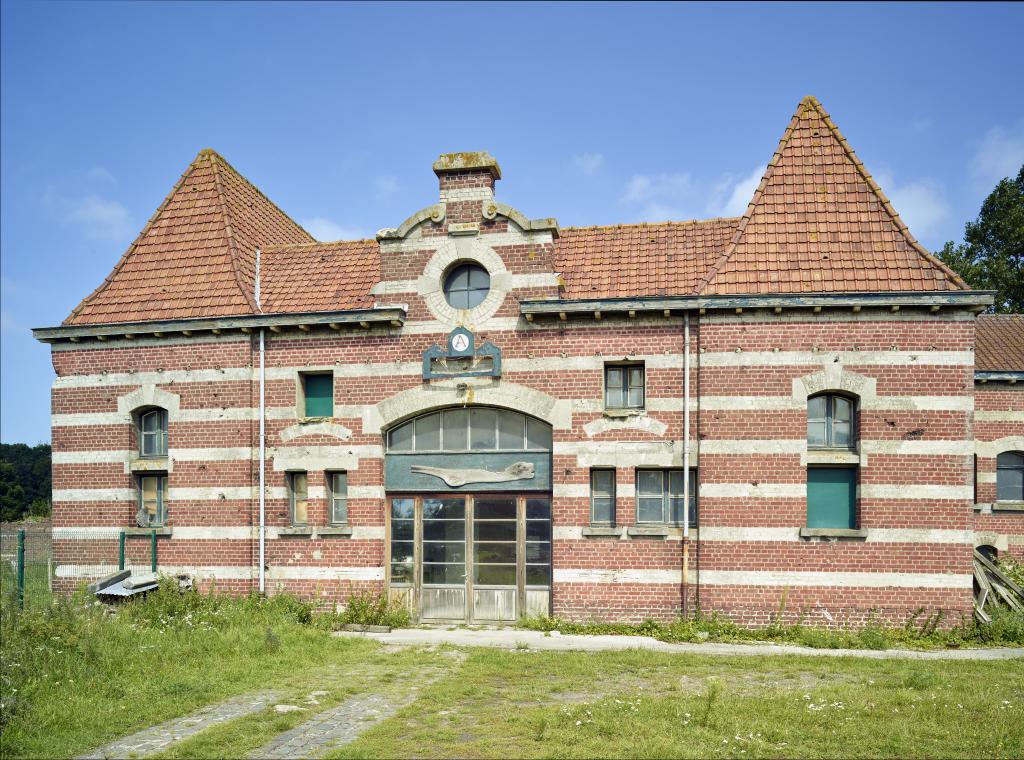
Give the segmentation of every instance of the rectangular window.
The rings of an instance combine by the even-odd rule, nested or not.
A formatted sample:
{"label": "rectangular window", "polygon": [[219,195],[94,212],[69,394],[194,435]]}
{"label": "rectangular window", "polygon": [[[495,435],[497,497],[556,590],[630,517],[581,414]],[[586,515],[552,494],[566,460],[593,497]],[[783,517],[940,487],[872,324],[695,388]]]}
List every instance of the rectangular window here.
{"label": "rectangular window", "polygon": [[605,408],[610,409],[643,409],[645,402],[645,370],[643,365],[605,365]]}
{"label": "rectangular window", "polygon": [[390,580],[392,584],[412,584],[414,580],[414,548],[415,504],[413,499],[400,498],[392,499],[391,506]]}
{"label": "rectangular window", "polygon": [[[637,469],[636,474],[636,497],[637,515],[636,519],[638,523],[664,523],[682,525],[686,514],[683,469],[660,470],[648,469]],[[691,468],[689,475],[689,514],[691,527],[697,527],[697,484],[696,469]]]}
{"label": "rectangular window", "polygon": [[167,457],[167,411],[160,409],[154,409],[141,414],[139,418],[139,429],[140,455],[144,457]]}
{"label": "rectangular window", "polygon": [[138,477],[139,495],[137,521],[140,527],[164,527],[166,516],[166,488],[167,479],[165,475],[153,476],[147,476]]}
{"label": "rectangular window", "polygon": [[342,471],[328,472],[330,507],[330,524],[344,524],[348,523],[347,500],[347,473]]}
{"label": "rectangular window", "polygon": [[293,472],[288,474],[291,524],[297,526],[303,526],[308,525],[308,480],[306,472]]}
{"label": "rectangular window", "polygon": [[304,403],[304,417],[333,417],[333,376],[329,374],[305,374],[301,375]]}
{"label": "rectangular window", "polygon": [[591,520],[592,524],[613,525],[615,521],[615,470],[593,468],[590,473],[591,499]]}
{"label": "rectangular window", "polygon": [[857,467],[809,467],[807,475],[807,528],[856,528],[856,497]]}

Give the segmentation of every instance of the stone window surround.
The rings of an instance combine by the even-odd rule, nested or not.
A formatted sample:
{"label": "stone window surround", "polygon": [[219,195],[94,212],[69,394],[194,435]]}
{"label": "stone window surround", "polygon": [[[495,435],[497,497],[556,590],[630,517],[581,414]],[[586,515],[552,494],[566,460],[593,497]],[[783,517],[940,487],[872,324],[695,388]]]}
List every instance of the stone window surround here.
{"label": "stone window surround", "polygon": [[[513,284],[512,276],[500,256],[477,236],[452,238],[440,246],[429,259],[421,275],[416,281],[416,291],[423,299],[428,309],[436,319],[453,327],[461,325],[471,329],[473,325],[481,324],[494,315],[502,305]],[[490,277],[490,290],[484,300],[477,306],[471,309],[455,309],[448,303],[443,290],[444,281],[449,271],[456,265],[462,263],[474,263],[487,270]]]}
{"label": "stone window surround", "polygon": [[[856,419],[857,413],[877,397],[876,379],[844,369],[840,363],[830,363],[820,370],[801,377],[794,378],[792,382],[792,398],[802,404],[805,412],[810,398],[824,394],[837,394],[847,396],[853,403],[852,432],[853,448],[806,448],[801,457],[801,464],[805,467],[817,465],[852,466],[859,470],[867,465],[867,456],[861,453],[860,437]],[[810,528],[802,525],[799,536],[812,542],[824,540],[865,540],[868,532],[862,528]],[[858,506],[860,499],[859,477],[855,495]]]}

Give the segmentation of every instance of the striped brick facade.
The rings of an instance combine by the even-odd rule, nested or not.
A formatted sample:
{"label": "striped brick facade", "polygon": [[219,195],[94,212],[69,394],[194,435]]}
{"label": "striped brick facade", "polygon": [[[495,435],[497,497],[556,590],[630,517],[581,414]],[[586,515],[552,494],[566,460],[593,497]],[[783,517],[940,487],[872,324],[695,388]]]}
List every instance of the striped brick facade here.
{"label": "striped brick facade", "polygon": [[[39,335],[53,344],[53,511],[57,580],[64,590],[110,571],[120,531],[136,524],[137,410],[158,406],[168,412],[167,527],[158,538],[159,566],[241,594],[259,589],[259,332],[264,338],[266,587],[341,603],[356,590],[386,591],[390,543],[384,469],[389,428],[430,410],[479,405],[516,410],[551,426],[552,540],[550,614],[577,619],[668,619],[699,608],[759,626],[778,614],[818,624],[902,623],[918,610],[944,610],[948,621],[971,616],[973,547],[981,542],[1020,555],[1024,546],[1024,512],[993,510],[996,454],[1024,448],[1024,384],[975,384],[975,325],[984,297],[862,289],[853,299],[817,303],[787,292],[771,303],[724,296],[671,302],[658,292],[630,303],[571,294],[554,220],[532,220],[493,199],[497,165],[471,153],[464,157],[440,166],[441,201],[378,235],[379,260],[357,304],[307,306],[271,325],[264,314],[190,327],[194,311],[180,325],[74,321]],[[807,448],[807,397],[829,390],[856,401],[856,447],[839,458],[857,468],[857,535],[807,534],[807,470],[841,455]],[[690,467],[697,469],[699,523],[685,540],[682,526],[637,531],[635,475],[641,467],[682,468],[688,439]],[[423,353],[461,326],[501,349],[501,377],[423,378]],[[633,414],[610,413],[603,404],[606,362],[644,363],[645,408]],[[490,272],[490,290],[483,304],[462,312],[449,306],[440,287],[446,270],[463,261],[476,261]],[[299,374],[312,371],[333,375],[334,413],[330,420],[303,418]],[[615,468],[615,523],[612,529],[591,529],[591,468]],[[291,534],[286,473],[308,471],[309,535]],[[348,531],[329,531],[326,472],[347,472]],[[262,253],[279,267],[305,244],[289,240]],[[129,555],[145,557],[144,540],[128,538]],[[303,286],[289,282],[266,285],[275,294]],[[687,363],[683,320],[689,321],[690,351]],[[350,249],[336,247],[340,269]],[[614,260],[606,279],[615,293]],[[682,391],[688,362],[690,398]],[[609,266],[596,252],[592,267]]]}

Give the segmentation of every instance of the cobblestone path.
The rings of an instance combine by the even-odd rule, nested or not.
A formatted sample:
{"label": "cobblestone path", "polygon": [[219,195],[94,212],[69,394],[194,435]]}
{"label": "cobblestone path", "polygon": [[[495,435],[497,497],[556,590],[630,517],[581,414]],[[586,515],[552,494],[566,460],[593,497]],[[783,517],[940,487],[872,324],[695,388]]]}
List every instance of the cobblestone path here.
{"label": "cobblestone path", "polygon": [[382,694],[366,694],[355,696],[335,707],[321,712],[309,720],[277,736],[269,743],[250,754],[250,758],[261,759],[286,760],[317,757],[332,749],[350,743],[362,732],[392,715],[399,709],[415,699],[418,692],[413,691],[401,696],[386,696]]}
{"label": "cobblestone path", "polygon": [[98,760],[119,758],[143,757],[157,753],[176,743],[212,726],[263,710],[278,698],[278,693],[269,691],[235,697],[213,705],[209,705],[193,713],[143,730],[105,745],[81,756],[75,760]]}

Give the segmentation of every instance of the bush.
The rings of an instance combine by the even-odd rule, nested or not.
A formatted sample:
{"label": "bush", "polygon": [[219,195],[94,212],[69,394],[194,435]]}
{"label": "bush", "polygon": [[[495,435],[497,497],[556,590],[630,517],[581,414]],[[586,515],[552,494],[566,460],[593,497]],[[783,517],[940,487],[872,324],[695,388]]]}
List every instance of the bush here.
{"label": "bush", "polygon": [[345,625],[376,625],[396,628],[409,627],[411,620],[407,607],[399,602],[389,600],[386,594],[375,594],[364,591],[349,596],[344,610],[339,614],[328,614],[321,617],[327,626],[336,630]]}

